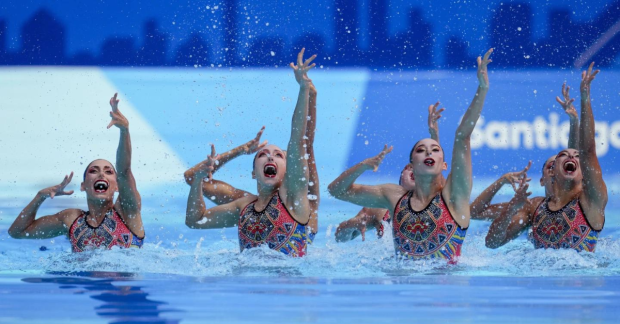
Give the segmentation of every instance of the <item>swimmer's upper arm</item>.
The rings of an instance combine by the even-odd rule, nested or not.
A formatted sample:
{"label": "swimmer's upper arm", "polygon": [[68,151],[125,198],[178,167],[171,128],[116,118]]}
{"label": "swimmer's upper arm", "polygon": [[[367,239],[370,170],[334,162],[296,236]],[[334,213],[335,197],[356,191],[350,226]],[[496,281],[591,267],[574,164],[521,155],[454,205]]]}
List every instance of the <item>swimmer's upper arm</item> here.
{"label": "swimmer's upper arm", "polygon": [[247,197],[224,204],[215,206],[211,208],[204,210],[201,217],[196,221],[192,223],[188,223],[189,220],[186,217],[186,225],[191,228],[198,229],[207,229],[220,228],[233,227],[237,225],[239,221],[240,214],[243,208],[253,200],[252,197]]}
{"label": "swimmer's upper arm", "polygon": [[73,209],[66,209],[55,214],[40,217],[32,222],[25,230],[18,233],[9,231],[10,236],[17,239],[27,238],[32,239],[43,239],[56,237],[68,234],[69,228],[77,216],[78,216],[76,211],[81,212],[81,211]]}
{"label": "swimmer's upper arm", "polygon": [[213,179],[209,181],[203,181],[202,187],[203,189],[203,196],[210,200],[214,203],[218,205],[226,204],[245,197],[253,195],[243,190],[237,188],[223,181]]}
{"label": "swimmer's upper arm", "polygon": [[363,207],[390,209],[392,208],[392,202],[389,194],[393,192],[400,197],[406,193],[405,189],[398,185],[392,184],[370,185],[352,184],[343,192],[338,193],[334,191],[330,191],[330,193],[339,199],[350,202]]}

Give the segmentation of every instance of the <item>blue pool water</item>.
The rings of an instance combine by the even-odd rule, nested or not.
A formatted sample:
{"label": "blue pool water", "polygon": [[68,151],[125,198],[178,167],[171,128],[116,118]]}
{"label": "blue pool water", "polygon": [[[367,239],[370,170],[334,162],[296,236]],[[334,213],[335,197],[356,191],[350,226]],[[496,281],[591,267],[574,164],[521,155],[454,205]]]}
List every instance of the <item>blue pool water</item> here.
{"label": "blue pool water", "polygon": [[334,226],[352,211],[326,213],[319,234],[305,259],[288,258],[268,249],[247,250],[240,255],[235,229],[215,230],[191,230],[170,220],[147,226],[148,239],[143,249],[118,250],[71,254],[68,240],[64,238],[45,240],[12,240],[6,234],[7,225],[0,226],[0,323],[12,323],[22,318],[28,323],[105,323],[268,323],[284,320],[289,323],[386,323],[390,322],[561,323],[616,323],[620,315],[617,306],[620,298],[620,227],[614,224],[604,230],[595,254],[570,251],[535,250],[522,238],[494,251],[484,247],[484,232],[489,224],[482,222],[473,222],[465,242],[462,258],[457,266],[428,262],[400,262],[393,259],[393,248],[388,231],[384,240],[377,240],[371,233],[365,242],[336,243],[333,238]]}

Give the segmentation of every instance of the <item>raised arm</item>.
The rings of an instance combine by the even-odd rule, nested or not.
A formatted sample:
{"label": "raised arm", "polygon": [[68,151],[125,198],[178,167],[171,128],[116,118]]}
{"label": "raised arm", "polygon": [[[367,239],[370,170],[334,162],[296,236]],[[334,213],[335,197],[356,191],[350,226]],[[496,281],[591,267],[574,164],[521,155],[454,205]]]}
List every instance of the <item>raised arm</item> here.
{"label": "raised arm", "polygon": [[[492,204],[490,203],[499,190],[506,184],[511,184],[516,193],[517,189],[516,185],[522,180],[521,179],[527,177],[527,172],[531,166],[532,162],[530,160],[528,164],[522,171],[516,172],[510,172],[505,174],[484,190],[474,201],[470,206],[470,215],[471,219],[484,220],[495,220],[508,205],[508,203]],[[530,181],[529,177],[526,181]]]}
{"label": "raised arm", "polygon": [[50,238],[62,235],[67,235],[70,222],[68,219],[72,214],[72,210],[64,210],[56,214],[42,217],[35,219],[38,209],[47,198],[53,198],[56,196],[71,195],[74,191],[65,191],[65,187],[72,181],[73,171],[71,174],[65,177],[63,181],[59,184],[39,191],[35,197],[20,213],[8,230],[8,234],[12,237],[18,239],[24,238],[35,239],[39,239]]}
{"label": "raised arm", "polygon": [[469,215],[469,202],[472,184],[472,170],[470,140],[471,135],[480,116],[489,87],[489,83],[487,70],[487,66],[491,61],[489,58],[494,49],[490,49],[483,58],[479,57],[477,59],[478,68],[477,75],[479,81],[479,85],[474,98],[464,115],[456,131],[451,164],[451,171],[446,183],[444,193],[447,193],[448,199],[448,203],[458,215]]}
{"label": "raised arm", "polygon": [[440,103],[438,102],[433,105],[430,105],[428,109],[429,113],[428,115],[428,119],[429,133],[432,139],[440,143],[439,133],[438,120],[442,117],[441,114],[446,108],[437,109]]}
{"label": "raised arm", "polygon": [[313,145],[315,136],[317,116],[316,108],[317,104],[317,91],[313,83],[310,83],[309,96],[309,108],[306,135],[306,149],[308,156],[309,182],[308,185],[309,203],[311,211],[310,218],[308,225],[311,229],[312,233],[316,233],[318,230],[318,211],[320,203],[320,195],[319,178],[316,165],[314,149]]}
{"label": "raised arm", "polygon": [[308,199],[308,187],[309,177],[308,162],[306,158],[306,151],[304,147],[306,144],[305,138],[307,127],[307,120],[309,108],[309,93],[311,80],[308,78],[307,73],[316,64],[310,64],[316,56],[315,54],[304,62],[303,57],[304,49],[302,49],[298,55],[297,60],[297,65],[291,63],[290,65],[294,72],[295,77],[300,86],[297,103],[292,117],[291,134],[287,149],[286,160],[286,173],[283,180],[282,188],[280,190],[285,192],[285,203],[291,212],[295,214],[299,220],[303,220],[307,216],[309,221],[311,211]]}
{"label": "raised arm", "polygon": [[131,231],[139,237],[144,237],[144,229],[141,217],[141,198],[136,186],[136,182],[131,169],[131,156],[132,152],[131,141],[128,127],[129,123],[125,116],[119,111],[118,106],[117,93],[110,99],[110,103],[112,110],[109,115],[112,119],[107,127],[108,129],[116,125],[120,130],[120,139],[116,157],[117,179],[119,194],[115,207],[119,211],[122,218]]}
{"label": "raised arm", "polygon": [[242,205],[249,198],[242,198],[226,204],[219,205],[206,210],[202,189],[202,184],[205,178],[209,175],[209,171],[201,169],[195,173],[188,198],[186,212],[186,225],[191,228],[198,229],[205,229],[216,228],[233,227],[238,224],[239,216],[241,211]]}
{"label": "raised arm", "polygon": [[[515,238],[530,225],[530,216],[537,205],[529,201],[528,197],[532,193],[527,191],[529,187],[526,178],[522,178],[519,182],[519,186],[516,191],[515,195],[497,218],[492,222],[485,240],[486,247],[493,249],[498,248]],[[537,198],[538,201],[544,198]]]}
{"label": "raised arm", "polygon": [[[263,126],[257,134],[255,138],[235,148],[217,156],[217,163],[213,165],[212,173],[214,173],[220,168],[230,161],[242,155],[248,155],[253,154],[267,145],[267,141],[259,142],[264,131],[265,127]],[[185,170],[184,176],[187,184],[191,185],[195,174],[199,169],[203,168],[207,160],[204,160],[186,171]],[[211,144],[212,153],[215,145]],[[208,178],[212,178],[210,174]]]}
{"label": "raised arm", "polygon": [[204,160],[186,171],[184,175],[187,184],[191,185],[197,171],[208,168],[209,172],[207,177],[209,181],[203,181],[203,192],[204,196],[213,202],[218,205],[228,203],[240,198],[251,195],[251,194],[243,190],[236,188],[225,182],[213,179],[212,174],[225,163],[242,154],[252,154],[242,152],[255,152],[266,145],[266,140],[263,144],[259,144],[264,127],[258,133],[256,138],[236,148],[221,155],[216,155],[214,145],[211,143],[211,154]]}
{"label": "raised arm", "polygon": [[354,183],[361,174],[368,170],[376,171],[386,155],[392,151],[393,147],[385,145],[383,150],[376,156],[367,159],[359,163],[345,171],[328,186],[328,190],[331,195],[338,199],[350,202],[363,207],[391,209],[392,205],[386,192],[394,191],[401,196],[405,194],[406,190],[400,186],[395,184],[371,185],[362,185]]}
{"label": "raised arm", "polygon": [[571,88],[564,83],[562,86],[562,90],[563,100],[558,96],[556,96],[556,100],[561,106],[569,117],[570,121],[570,131],[569,135],[568,148],[578,149],[579,139],[579,117],[577,112],[574,106],[573,107],[574,98],[570,98],[569,92]]}
{"label": "raised arm", "polygon": [[583,177],[583,187],[582,198],[580,202],[583,206],[587,218],[594,230],[599,230],[603,228],[605,219],[604,211],[608,200],[607,188],[603,178],[601,168],[596,154],[595,131],[595,123],[591,105],[590,97],[591,83],[600,70],[592,71],[595,62],[592,62],[587,71],[582,72],[582,79],[580,88],[581,92],[581,116],[579,136],[579,149],[581,170]]}

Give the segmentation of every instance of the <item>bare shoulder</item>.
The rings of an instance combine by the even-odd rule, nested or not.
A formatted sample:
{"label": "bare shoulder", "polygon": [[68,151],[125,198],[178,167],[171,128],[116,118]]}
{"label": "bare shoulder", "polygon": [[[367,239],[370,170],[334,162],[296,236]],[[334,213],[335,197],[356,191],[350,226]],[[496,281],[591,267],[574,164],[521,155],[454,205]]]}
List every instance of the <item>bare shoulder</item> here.
{"label": "bare shoulder", "polygon": [[389,201],[392,208],[398,203],[398,201],[408,192],[402,186],[395,184],[391,184],[387,183],[389,184],[383,184],[379,185],[381,191],[384,195]]}
{"label": "bare shoulder", "polygon": [[241,210],[254,201],[258,199],[258,197],[256,195],[250,194],[245,195],[245,196],[235,200],[231,203],[235,205],[237,209]]}
{"label": "bare shoulder", "polygon": [[66,209],[59,212],[55,215],[68,227],[70,227],[75,221],[78,217],[84,213],[84,211],[80,209],[74,208],[70,209]]}

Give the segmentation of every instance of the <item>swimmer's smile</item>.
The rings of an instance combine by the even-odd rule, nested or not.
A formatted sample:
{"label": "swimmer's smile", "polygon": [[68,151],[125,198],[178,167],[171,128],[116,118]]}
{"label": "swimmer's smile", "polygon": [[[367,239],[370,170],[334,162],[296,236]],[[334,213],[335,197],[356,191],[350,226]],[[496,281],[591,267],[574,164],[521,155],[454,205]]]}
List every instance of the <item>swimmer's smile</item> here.
{"label": "swimmer's smile", "polygon": [[566,173],[569,174],[573,174],[577,169],[577,165],[575,161],[569,160],[563,164],[563,168]]}
{"label": "swimmer's smile", "polygon": [[277,174],[277,167],[276,165],[272,163],[269,163],[264,166],[264,175],[269,178],[274,178]]}
{"label": "swimmer's smile", "polygon": [[435,160],[431,158],[428,158],[424,160],[424,164],[428,166],[434,166],[435,162]]}
{"label": "swimmer's smile", "polygon": [[109,183],[105,180],[97,180],[94,184],[93,186],[96,193],[102,193],[106,192],[109,186]]}

